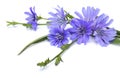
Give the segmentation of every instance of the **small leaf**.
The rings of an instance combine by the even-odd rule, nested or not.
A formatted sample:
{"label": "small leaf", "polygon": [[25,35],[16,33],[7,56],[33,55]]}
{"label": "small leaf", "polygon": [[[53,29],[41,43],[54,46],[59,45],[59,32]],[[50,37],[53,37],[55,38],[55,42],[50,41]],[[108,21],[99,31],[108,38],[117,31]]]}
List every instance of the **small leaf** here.
{"label": "small leaf", "polygon": [[43,41],[47,40],[47,36],[43,36],[43,37],[38,38],[27,45],[22,49],[18,55],[19,55],[25,51],[26,49],[34,44],[39,43]]}
{"label": "small leaf", "polygon": [[43,62],[38,63],[37,66],[43,67],[47,65],[50,61],[49,58],[47,59]]}
{"label": "small leaf", "polygon": [[12,21],[13,22],[7,21],[7,26],[14,25],[12,26],[19,24],[18,22]]}
{"label": "small leaf", "polygon": [[55,61],[55,65],[57,66],[60,62],[64,62],[63,61],[60,56],[58,56]]}
{"label": "small leaf", "polygon": [[49,58],[45,60],[45,64],[48,64],[50,62]]}
{"label": "small leaf", "polygon": [[45,63],[43,62],[41,62],[36,65],[41,67],[45,66]]}

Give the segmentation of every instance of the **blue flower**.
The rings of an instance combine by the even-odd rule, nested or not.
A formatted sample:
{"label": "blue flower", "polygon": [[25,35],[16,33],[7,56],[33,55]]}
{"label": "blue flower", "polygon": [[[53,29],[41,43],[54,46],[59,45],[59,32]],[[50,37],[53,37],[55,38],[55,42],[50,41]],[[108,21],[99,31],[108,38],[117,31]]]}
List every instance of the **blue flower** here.
{"label": "blue flower", "polygon": [[101,45],[102,46],[106,46],[111,43],[109,42],[112,41],[114,38],[115,40],[116,33],[115,29],[111,28],[109,29],[99,29],[96,31],[95,31],[94,35],[95,33],[95,41]]}
{"label": "blue flower", "polygon": [[83,6],[82,10],[82,14],[80,14],[80,13],[76,11],[75,14],[82,20],[86,20],[84,21],[91,22],[92,21],[93,22],[96,18],[100,10],[101,9],[96,8],[96,10],[94,7],[90,7],[88,6],[86,10]]}
{"label": "blue flower", "polygon": [[30,12],[25,12],[26,16],[27,15],[29,16],[25,19],[28,21],[28,24],[32,25],[32,29],[35,30],[37,29],[37,24],[38,26],[37,21],[37,15],[35,11],[35,7],[31,8],[33,7],[30,7]]}
{"label": "blue flower", "polygon": [[48,36],[49,42],[50,40],[51,45],[55,46],[60,47],[68,43],[69,42],[68,39],[69,33],[65,30],[61,28],[57,27],[54,27],[56,28],[52,28],[50,31],[50,34]]}
{"label": "blue flower", "polygon": [[62,7],[61,9],[58,5],[58,9],[54,9],[58,12],[55,13],[51,12],[48,13],[53,17],[48,18],[49,21],[50,19],[49,27],[56,27],[65,28],[65,27],[68,22],[67,18],[66,17],[67,13],[65,13],[65,12]]}
{"label": "blue flower", "polygon": [[73,19],[72,19],[70,23],[72,27],[73,28],[68,29],[71,35],[70,39],[74,41],[75,40],[77,40],[78,45],[79,44],[84,43],[85,45],[88,41],[91,34],[91,29],[88,22],[75,18]]}
{"label": "blue flower", "polygon": [[[95,41],[101,45],[102,46],[106,46],[114,39],[115,39],[116,34],[116,30],[112,28],[107,27],[112,23],[113,20],[111,19],[109,22],[108,19],[110,18],[104,14],[101,15],[96,18],[96,22],[94,27],[93,25],[93,34]],[[108,21],[108,22],[107,22],[107,21]]]}

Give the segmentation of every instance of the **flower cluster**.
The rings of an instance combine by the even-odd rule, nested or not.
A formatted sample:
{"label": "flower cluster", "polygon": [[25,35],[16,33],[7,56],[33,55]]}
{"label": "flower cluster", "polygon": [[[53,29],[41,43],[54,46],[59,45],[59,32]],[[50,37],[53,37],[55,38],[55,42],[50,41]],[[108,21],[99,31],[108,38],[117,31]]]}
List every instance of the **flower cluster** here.
{"label": "flower cluster", "polygon": [[[106,46],[115,38],[116,34],[116,30],[112,28],[107,27],[112,23],[113,19],[109,20],[109,16],[108,16],[104,14],[98,15],[98,14],[100,10],[97,7],[96,9],[92,7],[87,7],[87,9],[83,8],[82,9],[82,14],[78,13],[80,12],[75,12],[75,14],[79,17],[77,18],[71,18],[71,20],[68,20],[67,13],[63,9],[63,8],[58,7],[60,8],[55,10],[58,12],[54,13],[50,12],[49,14],[53,16],[49,18],[50,21],[49,26],[50,34],[48,35],[48,39],[49,39],[52,45],[56,46],[61,47],[66,44],[68,44],[69,40],[69,39],[73,41],[75,41],[79,44],[83,43],[86,44],[89,40],[90,37],[93,37],[96,42],[102,46]],[[70,24],[71,26],[72,27],[67,27],[67,24]]]}
{"label": "flower cluster", "polygon": [[52,45],[60,47],[68,43],[68,40],[69,34],[67,30],[65,30],[65,28],[68,22],[67,17],[67,13],[64,12],[66,11],[62,10],[64,9],[59,7],[59,5],[57,10],[56,8],[57,13],[55,13],[49,12],[49,14],[53,17],[48,18],[49,21],[50,19],[49,27],[48,27],[50,31],[50,35],[49,33],[48,38],[49,39]]}
{"label": "flower cluster", "polygon": [[[103,13],[101,14],[99,14],[100,9],[88,6],[87,8],[82,7],[82,13],[81,13],[77,11],[75,13],[76,17],[75,17],[69,13],[59,6],[56,9],[55,7],[56,12],[49,12],[50,15],[52,15],[48,18],[44,18],[40,16],[39,17],[35,11],[35,7],[30,7],[30,12],[26,12],[24,13],[29,16],[26,18],[27,22],[28,23],[23,23],[12,21],[14,22],[11,22],[7,21],[8,25],[15,25],[20,24],[27,27],[30,26],[29,28],[30,28],[33,30],[37,30],[38,26],[44,25],[48,26],[49,34],[45,36],[39,38],[33,41],[27,45],[22,49],[18,55],[19,55],[23,52],[29,47],[34,44],[42,42],[46,40],[48,40],[52,46],[56,46],[59,48],[61,48],[61,52],[51,59],[49,59],[49,58],[44,61],[37,64],[39,66],[43,67],[47,65],[53,61],[55,60],[55,65],[59,65],[58,64],[63,61],[62,60],[61,55],[68,49],[76,42],[78,44],[87,44],[91,38],[97,43],[102,46],[104,47],[109,45],[111,43],[116,44],[120,44],[120,31],[113,29],[115,28],[110,28],[109,26],[113,21],[113,19],[109,19],[109,18],[110,17]],[[47,22],[44,24],[38,23],[39,19],[40,20],[42,19]]]}

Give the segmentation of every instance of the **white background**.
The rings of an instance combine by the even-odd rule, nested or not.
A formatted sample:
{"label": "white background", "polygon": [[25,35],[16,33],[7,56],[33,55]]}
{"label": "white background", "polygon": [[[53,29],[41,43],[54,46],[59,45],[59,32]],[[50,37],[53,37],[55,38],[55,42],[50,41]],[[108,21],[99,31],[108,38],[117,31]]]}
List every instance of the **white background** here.
{"label": "white background", "polygon": [[93,6],[101,9],[100,13],[104,13],[108,15],[115,20],[114,21],[110,26],[120,30],[120,4],[119,0],[1,0],[0,3],[0,78],[120,78],[120,46],[110,45],[107,47],[102,47],[98,45],[93,42],[90,42],[86,45],[76,45],[76,44],[69,49],[62,57],[64,62],[62,64],[61,62],[59,66],[54,66],[54,62],[48,65],[44,70],[36,65],[38,62],[43,61],[47,58],[49,57],[51,58],[61,51],[57,48],[52,46],[52,48],[48,42],[44,42],[31,47],[25,51],[22,55],[18,56],[17,55],[22,48],[31,41],[39,37],[48,33],[48,31],[46,27],[40,27],[37,32],[26,29],[26,28],[19,25],[15,27],[7,27],[6,22],[7,21],[11,21],[13,20],[23,22],[27,22],[24,20],[26,16],[24,13],[25,11],[29,11],[29,7],[34,6],[36,7],[36,12],[40,15],[44,16],[45,18],[49,17],[48,12],[53,11],[53,7],[54,8],[58,5],[59,5],[72,14],[77,10],[77,11],[81,12],[81,8],[84,7],[89,6]]}

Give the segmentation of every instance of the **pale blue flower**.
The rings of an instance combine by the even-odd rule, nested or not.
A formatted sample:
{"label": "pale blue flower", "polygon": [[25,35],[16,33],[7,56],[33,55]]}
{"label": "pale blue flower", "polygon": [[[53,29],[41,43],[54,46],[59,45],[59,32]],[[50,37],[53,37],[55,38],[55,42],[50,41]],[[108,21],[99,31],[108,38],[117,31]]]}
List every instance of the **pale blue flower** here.
{"label": "pale blue flower", "polygon": [[65,28],[66,24],[67,26],[68,21],[66,17],[67,13],[65,13],[64,9],[58,6],[59,7],[54,10],[58,11],[56,13],[50,12],[48,13],[52,16],[51,17],[47,19],[50,21],[49,24],[50,29],[52,27],[56,27]]}
{"label": "pale blue flower", "polygon": [[91,29],[89,23],[85,21],[75,18],[73,19],[72,19],[70,23],[72,27],[73,28],[68,29],[70,33],[71,37],[70,35],[70,39],[74,41],[77,40],[78,45],[79,44],[84,43],[85,45],[88,41],[91,34]]}

